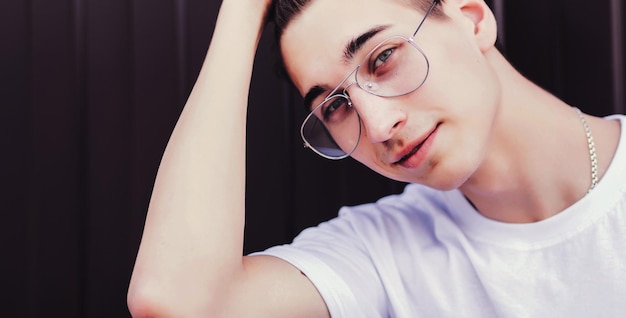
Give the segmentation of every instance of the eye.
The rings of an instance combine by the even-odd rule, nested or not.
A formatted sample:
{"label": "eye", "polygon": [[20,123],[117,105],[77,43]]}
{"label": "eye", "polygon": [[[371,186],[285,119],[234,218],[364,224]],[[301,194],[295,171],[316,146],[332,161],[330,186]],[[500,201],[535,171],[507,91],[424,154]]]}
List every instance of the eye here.
{"label": "eye", "polygon": [[372,62],[372,66],[371,68],[373,72],[377,69],[386,62],[387,62],[395,50],[395,48],[388,48],[383,51],[375,57],[374,61]]}
{"label": "eye", "polygon": [[324,107],[323,105],[323,117],[324,121],[335,121],[340,119],[339,116],[341,113],[345,112],[347,107],[348,107],[348,103],[347,99],[340,97],[334,98],[328,101]]}

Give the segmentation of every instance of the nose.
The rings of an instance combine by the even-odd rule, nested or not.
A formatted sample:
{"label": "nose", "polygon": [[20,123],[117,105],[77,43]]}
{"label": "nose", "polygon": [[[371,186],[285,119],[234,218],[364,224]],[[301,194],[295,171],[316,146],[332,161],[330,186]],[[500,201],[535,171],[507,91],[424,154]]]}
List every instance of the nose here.
{"label": "nose", "polygon": [[350,91],[350,98],[360,117],[363,132],[366,138],[373,143],[378,143],[386,141],[392,138],[395,133],[399,130],[406,121],[407,117],[406,112],[396,106],[392,106],[391,99],[373,95],[357,87],[353,87]]}

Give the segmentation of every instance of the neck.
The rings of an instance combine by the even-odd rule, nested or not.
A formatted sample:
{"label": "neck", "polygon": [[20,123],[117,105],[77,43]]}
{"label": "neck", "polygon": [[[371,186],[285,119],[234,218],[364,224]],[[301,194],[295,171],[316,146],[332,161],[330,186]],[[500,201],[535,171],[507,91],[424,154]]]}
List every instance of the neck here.
{"label": "neck", "polygon": [[[501,106],[495,122],[487,154],[479,168],[460,188],[463,193],[484,216],[503,222],[523,223],[540,221],[558,213],[574,203],[586,194],[591,183],[590,161],[587,140],[583,125],[575,109],[561,101],[521,76],[496,50],[486,53],[502,85]],[[606,127],[602,120],[589,118],[590,127],[597,140],[595,127],[603,137],[609,139],[598,148],[598,158],[600,165],[599,178],[604,173],[615,150],[620,129]]]}

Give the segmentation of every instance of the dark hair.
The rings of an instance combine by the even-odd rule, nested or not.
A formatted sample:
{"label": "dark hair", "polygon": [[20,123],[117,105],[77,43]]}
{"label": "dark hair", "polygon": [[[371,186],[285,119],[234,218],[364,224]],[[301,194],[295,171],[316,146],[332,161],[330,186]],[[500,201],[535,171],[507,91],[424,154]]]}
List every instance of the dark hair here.
{"label": "dark hair", "polygon": [[[302,12],[305,7],[313,0],[274,0],[274,7],[273,18],[275,25],[276,40],[279,42],[283,32],[291,21]],[[400,1],[409,3],[417,9],[425,13],[431,5],[433,0],[391,0],[394,1]],[[440,6],[435,6],[430,15],[440,17],[444,16]]]}
{"label": "dark hair", "polygon": [[[270,20],[273,20],[274,24],[275,40],[278,45],[275,49],[277,49],[275,65],[278,76],[293,84],[286,71],[283,58],[280,52],[280,40],[283,33],[291,21],[299,15],[306,7],[310,2],[316,0],[274,0],[273,4],[274,8],[270,12]],[[391,1],[401,1],[425,13],[435,0],[388,0]],[[431,16],[440,18],[445,17],[440,5],[443,0],[441,0],[433,9],[430,14]]]}
{"label": "dark hair", "polygon": [[276,40],[279,41],[282,34],[285,29],[290,21],[296,16],[300,13],[311,0],[277,0],[273,2],[275,3],[274,12],[274,19],[276,36]]}

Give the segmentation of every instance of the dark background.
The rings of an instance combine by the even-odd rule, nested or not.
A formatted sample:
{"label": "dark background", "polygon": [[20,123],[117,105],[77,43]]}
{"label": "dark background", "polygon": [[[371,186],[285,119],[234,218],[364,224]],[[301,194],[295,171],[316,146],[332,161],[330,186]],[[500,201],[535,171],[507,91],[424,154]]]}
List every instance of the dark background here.
{"label": "dark background", "polygon": [[[163,149],[199,70],[208,45],[219,3],[214,0],[0,0],[0,130],[1,154],[0,239],[2,243],[0,315],[4,317],[127,317],[125,296],[155,176]],[[318,158],[302,146],[297,129],[303,116],[298,96],[274,75],[274,40],[267,32],[262,40],[253,77],[249,115],[248,146],[246,252],[290,241],[301,229],[335,216],[340,205],[366,202],[402,190],[403,185],[378,176],[350,160],[332,162]],[[524,74],[583,111],[597,115],[624,112],[624,77],[625,9],[620,0],[557,0],[489,0],[500,22],[500,47]]]}

